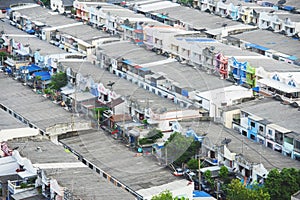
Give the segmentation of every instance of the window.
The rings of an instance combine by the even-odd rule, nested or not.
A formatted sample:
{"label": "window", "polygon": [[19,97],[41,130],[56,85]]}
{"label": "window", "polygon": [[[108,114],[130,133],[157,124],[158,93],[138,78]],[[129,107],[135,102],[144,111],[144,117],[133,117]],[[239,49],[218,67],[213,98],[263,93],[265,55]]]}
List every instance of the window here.
{"label": "window", "polygon": [[104,95],[104,101],[108,101],[108,95]]}
{"label": "window", "polygon": [[284,141],[290,144],[293,144],[293,138],[286,137],[285,136]]}
{"label": "window", "polygon": [[299,149],[300,149],[300,141],[296,140],[295,141],[294,148]]}
{"label": "window", "polygon": [[88,165],[90,169],[93,169],[93,166],[90,162],[89,165]]}
{"label": "window", "polygon": [[251,121],[250,125],[251,127],[255,127],[255,122],[253,122]]}
{"label": "window", "polygon": [[242,135],[247,136],[247,132],[244,130],[242,130]]}
{"label": "window", "polygon": [[269,129],[268,132],[269,135],[272,135],[273,133],[273,131]]}
{"label": "window", "polygon": [[267,143],[267,147],[273,149],[273,144],[268,142]]}
{"label": "window", "polygon": [[259,131],[262,132],[263,132],[264,128],[263,130],[263,126],[259,126]]}

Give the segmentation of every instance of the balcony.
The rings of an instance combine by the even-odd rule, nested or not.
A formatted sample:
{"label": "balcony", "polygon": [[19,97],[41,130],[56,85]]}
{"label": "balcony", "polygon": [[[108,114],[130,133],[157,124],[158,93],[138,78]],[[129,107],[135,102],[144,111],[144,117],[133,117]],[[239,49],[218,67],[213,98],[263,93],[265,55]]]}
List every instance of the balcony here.
{"label": "balcony", "polygon": [[212,165],[217,166],[218,164],[218,160],[215,158],[211,158],[207,157],[206,159],[205,157],[205,161]]}
{"label": "balcony", "polygon": [[18,180],[12,181],[8,180],[8,189],[12,194],[16,194],[27,190],[33,189],[35,186],[34,181],[28,181]]}

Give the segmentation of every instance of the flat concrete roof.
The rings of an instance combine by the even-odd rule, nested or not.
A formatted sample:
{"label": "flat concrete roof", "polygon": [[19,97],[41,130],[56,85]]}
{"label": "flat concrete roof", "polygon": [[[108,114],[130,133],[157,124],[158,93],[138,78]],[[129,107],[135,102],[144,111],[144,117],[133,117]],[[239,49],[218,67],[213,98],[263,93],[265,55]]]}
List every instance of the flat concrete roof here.
{"label": "flat concrete roof", "polygon": [[[98,38],[107,37],[111,37],[109,34],[99,30],[95,29],[90,26],[83,24],[79,25],[63,28],[58,28],[62,35],[65,34],[71,35],[72,36],[78,39],[80,39],[91,44],[93,40],[95,40]],[[74,22],[76,22],[75,19]]]}
{"label": "flat concrete roof", "polygon": [[[183,88],[190,88],[196,89],[200,91],[205,91],[218,88],[225,87],[232,84],[232,83],[219,79],[218,77],[213,75],[209,75],[205,72],[198,69],[193,68],[185,64],[181,64],[174,60],[173,62],[167,63],[162,62],[168,59],[161,55],[156,55],[154,52],[148,51],[142,48],[132,44],[128,42],[121,42],[117,43],[112,43],[101,47],[106,55],[115,54],[122,55],[124,49],[128,49],[127,53],[122,57],[129,60],[133,63],[140,65],[156,62],[159,64],[148,67],[151,71],[157,73],[162,72],[166,78],[173,80],[179,83],[179,86]],[[227,46],[228,45],[221,44],[222,47],[227,47],[227,49],[234,49]],[[130,49],[141,48],[136,50],[132,50]],[[158,63],[162,60],[161,64]],[[235,52],[237,50],[234,48]],[[111,50],[115,49],[115,51]]]}
{"label": "flat concrete roof", "polygon": [[112,16],[115,16],[123,18],[123,17],[134,18],[142,18],[140,19],[146,18],[145,15],[136,13],[133,11],[116,5],[113,5],[109,6],[101,8],[102,12],[107,13],[109,12]]}
{"label": "flat concrete roof", "polygon": [[[286,3],[282,4],[285,6],[293,6],[297,8],[300,8],[300,2],[296,0],[286,0]],[[276,4],[278,3],[278,0],[268,0],[268,2]]]}
{"label": "flat concrete roof", "polygon": [[252,67],[258,68],[262,67],[265,71],[270,72],[299,72],[300,70],[300,68],[293,64],[286,63],[282,61],[278,61],[267,57],[266,56],[254,57],[249,56],[241,57],[237,56],[235,57],[239,62],[243,62],[247,61]]}
{"label": "flat concrete roof", "polygon": [[0,28],[1,26],[4,30],[4,32],[8,37],[9,38],[13,38],[15,42],[18,42],[23,44],[23,45],[27,44],[31,45],[29,47],[31,48],[34,53],[37,49],[41,49],[39,51],[40,55],[44,55],[59,54],[66,53],[65,51],[59,48],[49,44],[48,42],[38,39],[36,36],[32,35],[29,34],[16,28],[17,27],[12,26],[6,21],[7,22],[0,21]]}
{"label": "flat concrete roof", "polygon": [[[60,145],[56,145],[48,140],[43,139],[43,140],[40,139],[35,141],[26,141],[20,142],[16,141],[12,141],[8,143],[11,148],[17,147],[22,157],[26,157],[31,160],[32,164],[35,166],[46,166],[45,170],[47,178],[53,178],[57,180],[60,186],[69,188],[73,194],[75,198],[86,199],[98,199],[96,200],[108,199],[112,200],[117,199],[135,199],[134,196],[109,182],[101,176],[90,169],[81,162],[77,160],[71,152],[66,152],[64,148]],[[77,164],[83,167],[72,167],[72,164]]]}
{"label": "flat concrete roof", "polygon": [[[300,134],[300,126],[299,122],[300,116],[300,111],[298,111],[298,109],[291,106],[282,104],[278,101],[275,100],[271,98],[265,98],[261,100],[256,100],[252,102],[248,102],[244,104],[241,110],[251,114],[265,119],[272,123],[276,124],[282,127],[290,130]],[[275,110],[278,114],[273,114]]]}
{"label": "flat concrete roof", "polygon": [[158,96],[146,90],[141,88],[137,85],[132,83],[109,72],[94,65],[89,62],[71,62],[65,61],[67,62],[61,62],[65,69],[69,67],[74,71],[77,72],[86,77],[90,75],[93,79],[95,83],[102,83],[105,87],[109,89],[110,88],[106,85],[110,82],[114,82],[113,89],[117,95],[120,95],[132,100],[139,100],[139,105],[147,106],[147,100],[151,101],[149,105],[153,111],[158,111],[163,108],[169,111],[173,111],[179,109],[179,105],[175,104],[169,100]]}
{"label": "flat concrete roof", "polygon": [[14,80],[3,73],[0,73],[0,92],[1,90],[0,102],[22,116],[40,129],[45,131],[46,128],[53,125],[61,123],[68,123],[82,121],[84,120],[75,116],[58,105],[55,104],[41,95],[35,94],[28,86],[23,86],[21,82]]}
{"label": "flat concrete roof", "polygon": [[208,30],[222,27],[223,24],[227,24],[229,26],[240,24],[242,23],[235,21],[234,21],[230,19],[224,18],[204,12],[200,11],[196,9],[190,8],[183,6],[179,6],[175,7],[162,9],[156,8],[158,9],[152,12],[155,13],[161,13],[165,14],[168,13],[168,17],[179,20],[188,24],[192,27],[198,29],[204,29]]}
{"label": "flat concrete roof", "polygon": [[26,127],[25,124],[24,124],[15,118],[10,115],[6,112],[4,110],[0,109],[0,131],[2,130],[9,129],[22,128]]}
{"label": "flat concrete roof", "polygon": [[274,50],[288,55],[295,56],[299,59],[300,59],[299,45],[299,41],[291,38],[271,31],[263,30],[252,30],[254,31],[250,31],[235,35],[231,36],[247,42],[255,44]]}
{"label": "flat concrete roof", "polygon": [[142,156],[135,156],[136,152],[130,151],[126,145],[121,143],[113,138],[102,131],[89,132],[78,136],[61,140],[65,144],[74,149],[87,160],[114,177],[135,191],[165,184],[178,180],[178,178],[172,175],[171,171],[155,162],[152,157]]}
{"label": "flat concrete roof", "polygon": [[226,138],[227,139],[231,139],[231,142],[226,146],[232,153],[241,154],[248,162],[253,163],[262,163],[267,170],[270,170],[275,168],[279,169],[288,168],[300,168],[300,162],[292,159],[261,145],[260,143],[254,142],[247,138],[232,130],[226,128],[221,125],[216,124],[212,122],[180,122],[181,126],[186,129],[190,127],[199,135],[204,135],[202,134],[207,133],[204,140],[207,140],[203,143],[207,143],[213,146],[213,145],[220,146],[222,141]]}
{"label": "flat concrete roof", "polygon": [[28,4],[35,4],[37,3],[33,0],[9,0],[11,1],[4,0],[0,0],[0,9],[4,9],[9,8],[13,5]]}
{"label": "flat concrete roof", "polygon": [[78,21],[75,21],[75,20],[59,14],[56,12],[54,12],[46,8],[40,7],[42,6],[38,6],[36,7],[19,9],[16,11],[20,13],[25,16],[26,16],[32,21],[37,21],[43,23],[48,27],[55,27],[57,26],[75,23]]}
{"label": "flat concrete roof", "polygon": [[101,46],[101,50],[102,49],[104,54],[110,56],[108,57],[117,58],[123,58],[130,61],[134,64],[140,65],[141,64],[157,61],[161,61],[166,59],[166,57],[161,56],[151,51],[148,51],[143,48],[131,43],[128,41],[119,41],[121,42],[117,42],[106,44]]}
{"label": "flat concrete roof", "polygon": [[202,92],[219,88],[223,88],[227,86],[232,85],[232,83],[225,80],[222,80],[218,77],[214,75],[208,74],[202,70],[196,69],[192,67],[185,64],[180,64],[179,62],[175,61],[174,62],[148,67],[151,71],[156,72],[156,73],[163,72],[164,76],[167,78],[179,83],[178,86],[182,87],[183,88],[191,88],[187,91],[196,90]]}

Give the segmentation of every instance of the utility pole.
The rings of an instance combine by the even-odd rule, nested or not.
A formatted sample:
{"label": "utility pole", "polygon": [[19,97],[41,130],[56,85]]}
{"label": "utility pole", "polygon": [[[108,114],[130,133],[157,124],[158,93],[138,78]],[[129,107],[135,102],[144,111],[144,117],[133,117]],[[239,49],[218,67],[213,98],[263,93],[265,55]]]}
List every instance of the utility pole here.
{"label": "utility pole", "polygon": [[198,158],[198,182],[199,180],[198,190],[201,191],[202,190],[201,185],[201,173],[200,168],[201,170],[201,164],[200,153],[201,149],[200,148],[202,147],[199,147]]}
{"label": "utility pole", "polygon": [[165,147],[165,155],[166,159],[165,157],[166,167],[168,165],[167,154],[167,147]]}

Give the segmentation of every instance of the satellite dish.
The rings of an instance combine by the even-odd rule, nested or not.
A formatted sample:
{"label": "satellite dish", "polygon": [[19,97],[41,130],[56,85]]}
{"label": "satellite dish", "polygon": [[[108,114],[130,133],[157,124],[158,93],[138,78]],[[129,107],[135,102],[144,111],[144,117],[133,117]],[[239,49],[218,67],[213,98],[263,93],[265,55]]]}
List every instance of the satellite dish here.
{"label": "satellite dish", "polygon": [[108,81],[110,82],[106,85],[111,87],[116,83],[114,82]]}
{"label": "satellite dish", "polygon": [[276,3],[279,5],[282,5],[286,3],[286,0],[280,0]]}
{"label": "satellite dish", "polygon": [[220,143],[226,145],[230,143],[231,141],[231,139],[228,139],[226,138]]}

